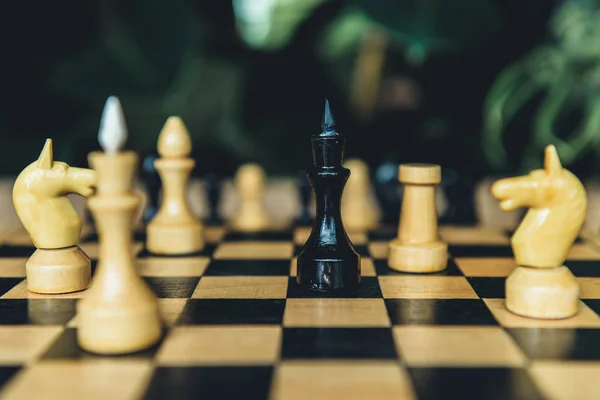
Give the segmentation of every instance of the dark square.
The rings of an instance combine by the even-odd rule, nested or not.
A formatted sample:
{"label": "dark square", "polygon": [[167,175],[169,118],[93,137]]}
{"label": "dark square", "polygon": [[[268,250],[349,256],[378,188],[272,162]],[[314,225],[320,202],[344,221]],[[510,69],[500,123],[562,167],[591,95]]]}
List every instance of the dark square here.
{"label": "dark square", "polygon": [[566,260],[564,264],[567,266],[576,277],[600,277],[600,260]]}
{"label": "dark square", "polygon": [[137,258],[158,257],[164,257],[173,258],[177,257],[181,258],[196,257],[211,257],[213,254],[217,246],[216,244],[212,244],[206,243],[203,249],[197,252],[191,253],[182,254],[174,255],[156,254],[149,251],[145,248],[137,255]]}
{"label": "dark square", "polygon": [[225,234],[223,241],[235,242],[240,241],[284,241],[289,242],[293,241],[293,231],[289,230],[283,231],[266,231],[250,232],[230,231]]}
{"label": "dark square", "polygon": [[0,325],[20,325],[24,324],[45,325],[64,325],[74,317],[76,313],[76,299],[0,299]]}
{"label": "dark square", "polygon": [[18,284],[24,280],[23,278],[0,278],[0,296],[4,295],[6,293]]}
{"label": "dark square", "polygon": [[249,367],[215,366],[213,367],[157,367],[154,372],[143,399],[148,400],[176,399],[180,400],[193,399],[212,399],[227,400],[232,399],[262,400],[268,398],[273,372],[272,367],[266,366]]}
{"label": "dark square", "polygon": [[595,312],[596,312],[596,314],[600,315],[600,299],[583,299],[582,301]]}
{"label": "dark square", "polygon": [[104,359],[109,358],[113,359],[118,358],[142,358],[149,359],[153,358],[161,343],[160,342],[148,349],[139,352],[120,355],[112,355],[108,356],[95,354],[87,352],[80,347],[77,340],[77,328],[67,328],[62,333],[54,342],[42,357],[44,359],[67,359],[71,360],[80,359]]}
{"label": "dark square", "polygon": [[305,289],[299,285],[295,277],[290,277],[289,280],[287,294],[287,298],[383,298],[377,277],[361,277],[361,281],[358,289],[345,291],[327,293],[325,292],[318,292]]}
{"label": "dark square", "polygon": [[282,344],[282,358],[287,359],[368,359],[397,358],[391,329],[387,328],[284,328]]}
{"label": "dark square", "polygon": [[506,278],[502,277],[467,277],[467,279],[477,294],[481,298],[505,298],[505,286]]}
{"label": "dark square", "polygon": [[19,372],[21,368],[16,366],[0,366],[0,388],[1,388],[5,385],[15,376],[17,372]]}
{"label": "dark square", "polygon": [[281,324],[285,307],[285,300],[281,299],[190,299],[186,304],[177,324],[182,325],[206,325],[235,324],[239,325],[248,324]]}
{"label": "dark square", "polygon": [[482,300],[478,299],[384,299],[390,319],[393,325],[498,325],[493,316]]}
{"label": "dark square", "polygon": [[386,259],[374,259],[373,261],[377,276],[394,275],[415,275],[448,276],[464,276],[463,272],[459,269],[455,262],[452,258],[448,259],[447,267],[443,270],[439,272],[434,273],[426,274],[421,273],[415,274],[404,272],[397,271],[390,268]]}
{"label": "dark square", "polygon": [[447,247],[452,257],[513,257],[512,249],[510,245],[460,245],[454,244]]}
{"label": "dark square", "polygon": [[600,329],[586,329],[550,328],[515,328],[507,330],[530,359],[588,360],[600,361]]}
{"label": "dark square", "polygon": [[35,246],[11,245],[2,245],[0,248],[0,258],[14,258],[29,257],[37,250]]}
{"label": "dark square", "polygon": [[199,277],[144,277],[144,279],[158,298],[190,298],[200,279]]}
{"label": "dark square", "polygon": [[455,399],[466,400],[532,400],[543,399],[526,370],[517,368],[409,368],[409,373],[415,388],[418,399],[423,400]]}
{"label": "dark square", "polygon": [[222,259],[216,260],[212,259],[203,275],[206,276],[288,276],[290,272],[291,260],[226,260]]}

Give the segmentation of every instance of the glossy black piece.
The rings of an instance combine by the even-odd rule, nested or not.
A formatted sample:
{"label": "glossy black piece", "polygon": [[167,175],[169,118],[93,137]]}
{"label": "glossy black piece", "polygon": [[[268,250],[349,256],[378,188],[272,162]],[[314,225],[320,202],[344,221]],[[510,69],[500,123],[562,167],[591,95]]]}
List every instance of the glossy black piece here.
{"label": "glossy black piece", "polygon": [[361,284],[354,289],[349,289],[345,290],[324,292],[304,290],[304,288],[292,277],[288,283],[287,298],[346,298],[381,298],[383,297],[378,279],[375,277],[362,277]]}
{"label": "glossy black piece", "polygon": [[316,201],[316,215],[311,233],[298,257],[298,270],[297,281],[303,288],[321,292],[352,290],[356,289],[360,283],[360,257],[347,235],[342,223],[341,214],[341,199],[344,187],[351,172],[342,166],[345,138],[335,131],[334,122],[328,102],[326,101],[321,134],[312,136],[313,166],[308,169],[307,175],[314,190]]}
{"label": "glossy black piece", "polygon": [[221,196],[222,182],[218,175],[209,172],[204,178],[206,196],[209,208],[208,213],[204,220],[207,225],[217,225],[223,222],[219,208]]}
{"label": "glossy black piece", "polygon": [[144,213],[144,220],[147,224],[153,219],[159,208],[159,198],[162,185],[160,177],[154,165],[154,161],[159,158],[158,154],[150,154],[143,159],[142,164],[142,175],[144,183],[147,189],[148,197],[148,203],[145,208]]}

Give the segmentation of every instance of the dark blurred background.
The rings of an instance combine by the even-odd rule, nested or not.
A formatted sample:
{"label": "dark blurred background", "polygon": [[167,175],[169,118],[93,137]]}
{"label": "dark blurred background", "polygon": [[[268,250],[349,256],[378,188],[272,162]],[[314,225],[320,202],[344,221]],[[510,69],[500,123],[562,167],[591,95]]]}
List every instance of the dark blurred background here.
{"label": "dark blurred background", "polygon": [[596,1],[490,0],[221,0],[127,0],[68,0],[60,2],[11,2],[4,11],[8,29],[5,35],[2,83],[4,103],[0,117],[0,174],[15,174],[38,155],[46,137],[54,138],[55,158],[77,165],[85,165],[88,151],[97,148],[98,124],[106,97],[116,94],[123,104],[129,131],[128,147],[144,155],[155,151],[158,134],[168,115],[181,115],[192,136],[199,175],[209,171],[228,176],[243,162],[254,161],[263,165],[269,175],[294,174],[310,164],[310,135],[319,131],[324,98],[329,97],[339,130],[347,136],[347,157],[363,158],[374,168],[384,162],[424,161],[438,163],[478,179],[486,175],[511,173],[540,166],[543,146],[555,142],[565,164],[583,177],[593,177],[600,171],[596,158],[600,129],[600,90],[600,28]]}

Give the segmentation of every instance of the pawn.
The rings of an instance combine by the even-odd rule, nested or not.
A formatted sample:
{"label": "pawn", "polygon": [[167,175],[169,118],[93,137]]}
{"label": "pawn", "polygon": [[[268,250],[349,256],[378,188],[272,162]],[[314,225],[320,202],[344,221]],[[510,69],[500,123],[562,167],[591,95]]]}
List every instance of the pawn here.
{"label": "pawn", "polygon": [[162,201],[158,212],[147,228],[147,247],[150,253],[175,255],[188,254],[198,252],[204,247],[203,226],[192,213],[187,202],[187,187],[189,176],[195,165],[194,160],[188,157],[191,151],[191,141],[188,131],[179,117],[170,117],[165,124],[159,136],[158,143],[158,152],[161,157],[154,162],[161,178],[163,188]]}
{"label": "pawn", "polygon": [[404,185],[398,237],[389,243],[388,266],[393,269],[401,272],[424,273],[438,272],[446,268],[448,255],[447,244],[439,240],[436,206],[436,186],[441,180],[441,169],[438,165],[420,164],[404,164],[399,167],[399,179]]}
{"label": "pawn", "polygon": [[255,232],[267,229],[270,225],[270,219],[264,208],[262,202],[264,195],[266,183],[266,179],[264,171],[259,165],[250,163],[242,166],[237,171],[234,182],[240,201],[239,208],[230,222],[231,227],[235,230],[246,232]]}
{"label": "pawn", "polygon": [[82,229],[82,222],[67,196],[68,193],[76,193],[83,196],[90,196],[93,192],[92,186],[96,184],[96,174],[93,170],[71,167],[62,162],[55,162],[53,158],[52,141],[48,139],[37,161],[33,162],[20,173],[13,187],[13,203],[17,214],[37,249],[26,263],[27,289],[32,292],[46,294],[66,293],[84,290],[89,286],[91,278],[91,261],[78,245]]}
{"label": "pawn", "polygon": [[372,189],[369,177],[369,170],[367,165],[364,161],[357,159],[349,159],[344,163],[344,167],[349,169],[351,173],[347,182],[342,201],[342,216],[345,228],[349,231],[363,231],[372,229],[377,227],[380,216],[380,212],[372,195]]}

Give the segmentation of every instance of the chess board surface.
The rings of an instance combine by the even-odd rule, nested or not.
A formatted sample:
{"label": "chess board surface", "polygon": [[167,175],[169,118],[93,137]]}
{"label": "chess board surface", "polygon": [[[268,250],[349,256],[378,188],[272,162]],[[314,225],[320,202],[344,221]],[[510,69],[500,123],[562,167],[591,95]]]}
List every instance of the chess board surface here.
{"label": "chess board surface", "polygon": [[[362,256],[362,285],[356,292],[343,295],[326,295],[300,290],[295,280],[295,258],[310,231],[305,226],[248,235],[218,227],[207,227],[208,246],[198,254],[179,257],[157,257],[144,250],[144,231],[134,234],[136,261],[141,275],[158,296],[165,325],[164,337],[157,346],[137,354],[111,357],[98,356],[79,350],[76,340],[76,303],[86,292],[46,296],[27,292],[24,263],[34,250],[24,231],[4,235],[0,251],[0,399],[42,398],[47,399],[406,399],[599,399],[600,391],[600,247],[585,239],[578,239],[566,262],[581,284],[580,312],[575,318],[553,321],[530,320],[508,313],[504,307],[504,281],[515,266],[507,232],[479,228],[441,226],[441,236],[448,242],[451,255],[447,270],[437,274],[418,275],[393,272],[386,265],[387,242],[395,236],[395,229],[382,228],[371,232],[350,232],[350,236]],[[87,231],[80,245],[95,264],[98,250],[97,236]]]}

